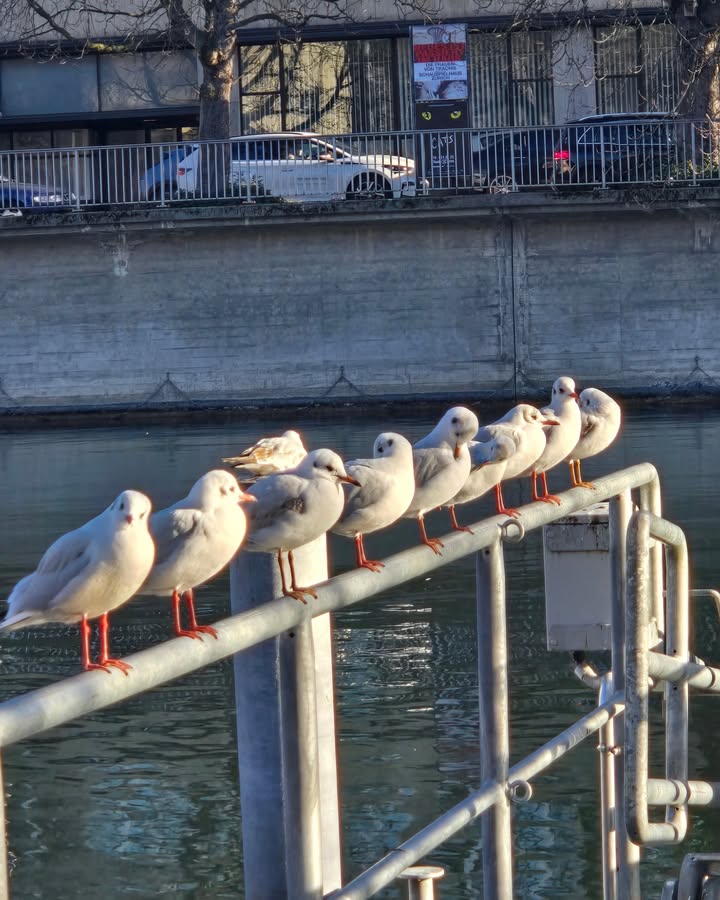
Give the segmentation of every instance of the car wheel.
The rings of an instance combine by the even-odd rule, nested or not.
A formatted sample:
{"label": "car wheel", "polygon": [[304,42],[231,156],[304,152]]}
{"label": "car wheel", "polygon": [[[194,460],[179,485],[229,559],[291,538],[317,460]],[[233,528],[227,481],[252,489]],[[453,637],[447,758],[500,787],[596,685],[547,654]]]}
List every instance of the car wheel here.
{"label": "car wheel", "polygon": [[367,173],[356,176],[346,192],[346,199],[383,198],[392,198],[392,190],[390,184],[383,178],[373,173]]}
{"label": "car wheel", "polygon": [[489,192],[495,194],[503,194],[508,193],[517,189],[517,186],[512,175],[506,174],[496,174],[491,180],[488,185]]}

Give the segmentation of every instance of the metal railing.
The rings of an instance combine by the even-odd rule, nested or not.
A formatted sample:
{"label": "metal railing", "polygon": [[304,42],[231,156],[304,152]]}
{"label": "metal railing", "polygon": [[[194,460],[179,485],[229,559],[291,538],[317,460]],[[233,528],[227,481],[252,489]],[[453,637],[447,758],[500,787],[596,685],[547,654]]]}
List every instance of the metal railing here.
{"label": "metal railing", "polygon": [[[231,566],[231,598],[234,615],[216,624],[217,640],[191,641],[178,638],[129,656],[131,674],[87,672],[0,703],[0,749],[145,692],[234,654],[246,890],[247,896],[355,900],[371,897],[482,814],[484,898],[514,896],[510,803],[530,796],[530,781],[589,736],[600,731],[604,899],[617,900],[639,895],[639,843],[683,839],[687,823],[687,803],[717,804],[720,785],[687,780],[687,685],[719,691],[720,672],[689,658],[687,564],[682,531],[661,518],[659,480],[654,466],[645,463],[599,478],[591,488],[574,488],[560,495],[560,505],[533,503],[522,507],[519,521],[494,516],[472,525],[472,532],[446,535],[441,558],[418,546],[387,558],[380,574],[358,569],[318,583],[327,573],[324,537],[295,553],[298,580],[316,584],[317,599],[305,606],[290,598],[278,598],[278,570],[272,554],[241,553]],[[471,555],[476,554],[481,773],[479,788],[350,882],[341,887],[329,613],[360,603],[386,590]],[[611,571],[611,672],[588,679],[600,688],[597,707],[511,768],[503,544],[521,541],[525,534],[604,499],[609,499],[609,555]],[[667,778],[647,779],[647,679],[667,679]],[[651,803],[668,806],[668,823],[648,827],[646,810]],[[662,542],[668,545],[667,631],[662,573]],[[0,869],[0,896],[8,896],[6,868]]]}
{"label": "metal railing", "polygon": [[621,187],[632,185],[720,186],[720,122],[644,118],[620,123],[595,117],[580,124],[546,127],[402,132],[329,136],[296,134],[238,137],[228,141],[68,148],[0,152],[0,211],[44,211],[150,204],[175,205],[191,200],[251,202],[255,203],[385,199],[472,192],[504,193],[529,189],[562,190]]}

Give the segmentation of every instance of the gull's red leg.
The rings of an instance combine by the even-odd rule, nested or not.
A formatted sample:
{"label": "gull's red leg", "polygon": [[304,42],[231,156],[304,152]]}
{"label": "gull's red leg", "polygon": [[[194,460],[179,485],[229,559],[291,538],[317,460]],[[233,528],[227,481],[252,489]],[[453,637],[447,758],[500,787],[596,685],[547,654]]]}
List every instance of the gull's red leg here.
{"label": "gull's red leg", "polygon": [[354,538],[356,555],[356,563],[357,567],[362,567],[367,568],[374,572],[379,572],[384,566],[384,562],[373,560],[368,560],[365,555],[363,535],[361,534],[356,534]]}
{"label": "gull's red leg", "polygon": [[520,514],[516,508],[507,508],[505,505],[502,490],[502,484],[498,483],[494,488],[496,504],[496,512],[499,514],[504,514],[514,518],[519,516]]}
{"label": "gull's red leg", "polygon": [[538,499],[544,502],[554,503],[560,506],[561,500],[556,495],[550,494],[548,489],[546,472],[540,473],[543,489],[543,496],[539,497]]}
{"label": "gull's red leg", "polygon": [[177,637],[186,636],[195,639],[202,640],[200,635],[191,630],[185,630],[182,626],[180,605],[181,603],[181,595],[175,588],[172,595],[173,618],[174,628],[174,632]]}
{"label": "gull's red leg", "polygon": [[579,460],[575,460],[575,465],[576,469],[575,478],[574,482],[575,486],[585,487],[587,488],[594,489],[594,486],[592,482],[587,482],[583,481],[581,474],[581,460],[577,459]]}
{"label": "gull's red leg", "polygon": [[90,656],[90,648],[91,626],[88,620],[87,615],[83,614],[80,624],[80,632],[82,652],[82,662],[83,668],[87,671],[99,669],[109,672],[110,670],[104,666],[92,662]]}
{"label": "gull's red leg", "polygon": [[200,625],[197,623],[194,603],[194,590],[192,589],[185,592],[185,598],[188,608],[190,625],[188,629],[196,633],[207,633],[217,639],[217,632],[213,627],[209,626]]}
{"label": "gull's red leg", "polygon": [[98,662],[100,667],[109,671],[108,667],[112,667],[120,669],[126,676],[132,668],[132,666],[118,659],[111,657],[109,653],[109,621],[107,613],[101,616],[99,620],[100,652]]}
{"label": "gull's red leg", "polygon": [[571,482],[574,487],[578,486],[578,481],[576,473],[575,465],[576,461],[572,459],[568,461],[569,468],[570,470]]}
{"label": "gull's red leg", "polygon": [[471,534],[473,533],[469,527],[461,526],[458,522],[456,516],[455,507],[456,506],[452,505],[448,507],[450,515],[451,523],[453,530],[467,532]]}
{"label": "gull's red leg", "polygon": [[303,595],[308,594],[311,598],[317,599],[317,594],[311,587],[301,587],[297,585],[294,564],[293,551],[289,550],[287,555],[290,568],[291,578],[291,588],[289,595],[299,600],[304,603],[307,603]]}
{"label": "gull's red leg", "polygon": [[422,543],[428,546],[438,555],[442,555],[440,548],[444,546],[441,540],[437,538],[428,538],[425,527],[424,518],[422,514],[419,514],[417,518],[420,532],[421,540]]}

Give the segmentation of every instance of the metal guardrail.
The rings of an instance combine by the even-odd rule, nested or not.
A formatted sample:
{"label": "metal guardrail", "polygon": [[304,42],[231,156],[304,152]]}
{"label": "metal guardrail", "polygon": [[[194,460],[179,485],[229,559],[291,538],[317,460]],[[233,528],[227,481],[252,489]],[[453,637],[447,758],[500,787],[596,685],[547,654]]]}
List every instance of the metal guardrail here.
{"label": "metal guardrail", "polygon": [[397,199],[438,194],[474,192],[502,193],[531,189],[562,191],[642,185],[720,185],[720,122],[641,118],[609,122],[597,117],[578,124],[541,127],[401,132],[326,136],[292,133],[238,137],[230,140],[0,152],[0,211],[45,211],[149,204],[174,205],[193,200],[265,203],[355,199]]}
{"label": "metal guardrail", "polygon": [[[482,814],[484,897],[513,897],[511,802],[529,798],[531,780],[588,737],[600,731],[604,899],[617,900],[639,896],[639,849],[627,835],[640,842],[682,838],[687,824],[687,803],[717,804],[720,785],[687,780],[687,685],[719,690],[720,672],[689,659],[687,645],[687,568],[682,531],[661,519],[659,483],[656,469],[646,462],[598,479],[592,488],[574,488],[560,495],[560,506],[536,503],[522,507],[520,521],[494,516],[472,525],[472,532],[446,535],[442,558],[418,546],[387,558],[381,573],[355,570],[316,584],[318,597],[307,607],[290,598],[271,599],[278,578],[273,555],[241,553],[231,568],[232,607],[246,610],[216,624],[217,640],[191,641],[178,638],[129,656],[130,676],[95,671],[82,674],[0,703],[0,749],[149,690],[234,654],[243,823],[257,839],[244,841],[246,895],[309,900],[360,900],[371,897]],[[332,710],[331,650],[317,625],[329,626],[328,615],[470,555],[476,554],[480,713],[481,783],[478,789],[344,886],[340,886],[338,819],[327,813],[337,801],[333,729],[322,721],[322,708]],[[612,640],[610,673],[589,682],[601,685],[596,708],[516,765],[509,767],[507,648],[503,544],[603,499],[609,499]],[[667,778],[647,779],[647,678],[667,678]],[[324,565],[324,538],[295,553],[299,578],[317,581]],[[668,569],[668,627],[665,635],[661,541],[671,546]],[[668,823],[648,826],[645,810],[654,803],[668,806]],[[665,653],[648,646],[648,634],[664,636]],[[0,869],[0,896],[8,897],[6,868]],[[640,510],[632,516],[632,490]],[[275,792],[282,799],[273,807]]]}

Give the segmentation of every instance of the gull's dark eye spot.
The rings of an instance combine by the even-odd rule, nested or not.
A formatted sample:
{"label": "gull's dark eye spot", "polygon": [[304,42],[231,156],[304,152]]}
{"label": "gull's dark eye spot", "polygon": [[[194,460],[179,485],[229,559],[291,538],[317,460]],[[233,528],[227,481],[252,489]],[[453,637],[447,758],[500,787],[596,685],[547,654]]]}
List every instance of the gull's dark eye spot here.
{"label": "gull's dark eye spot", "polygon": [[318,467],[318,464],[316,460],[313,464],[313,467]]}
{"label": "gull's dark eye spot", "polygon": [[378,452],[381,453],[385,452],[384,451],[384,449],[383,445],[380,445],[378,448]]}
{"label": "gull's dark eye spot", "polygon": [[388,446],[392,446],[393,443],[393,439],[389,439],[388,442]]}
{"label": "gull's dark eye spot", "polygon": [[333,468],[331,465],[327,465],[326,467],[327,471],[332,472],[333,472]]}
{"label": "gull's dark eye spot", "polygon": [[124,501],[120,504],[119,508],[120,510],[124,510],[125,506]]}
{"label": "gull's dark eye spot", "polygon": [[453,417],[451,421],[451,424],[456,425],[454,424],[458,424],[458,419],[457,417]]}
{"label": "gull's dark eye spot", "polygon": [[144,512],[142,512],[139,517],[142,521],[143,518],[145,518],[146,513]]}

